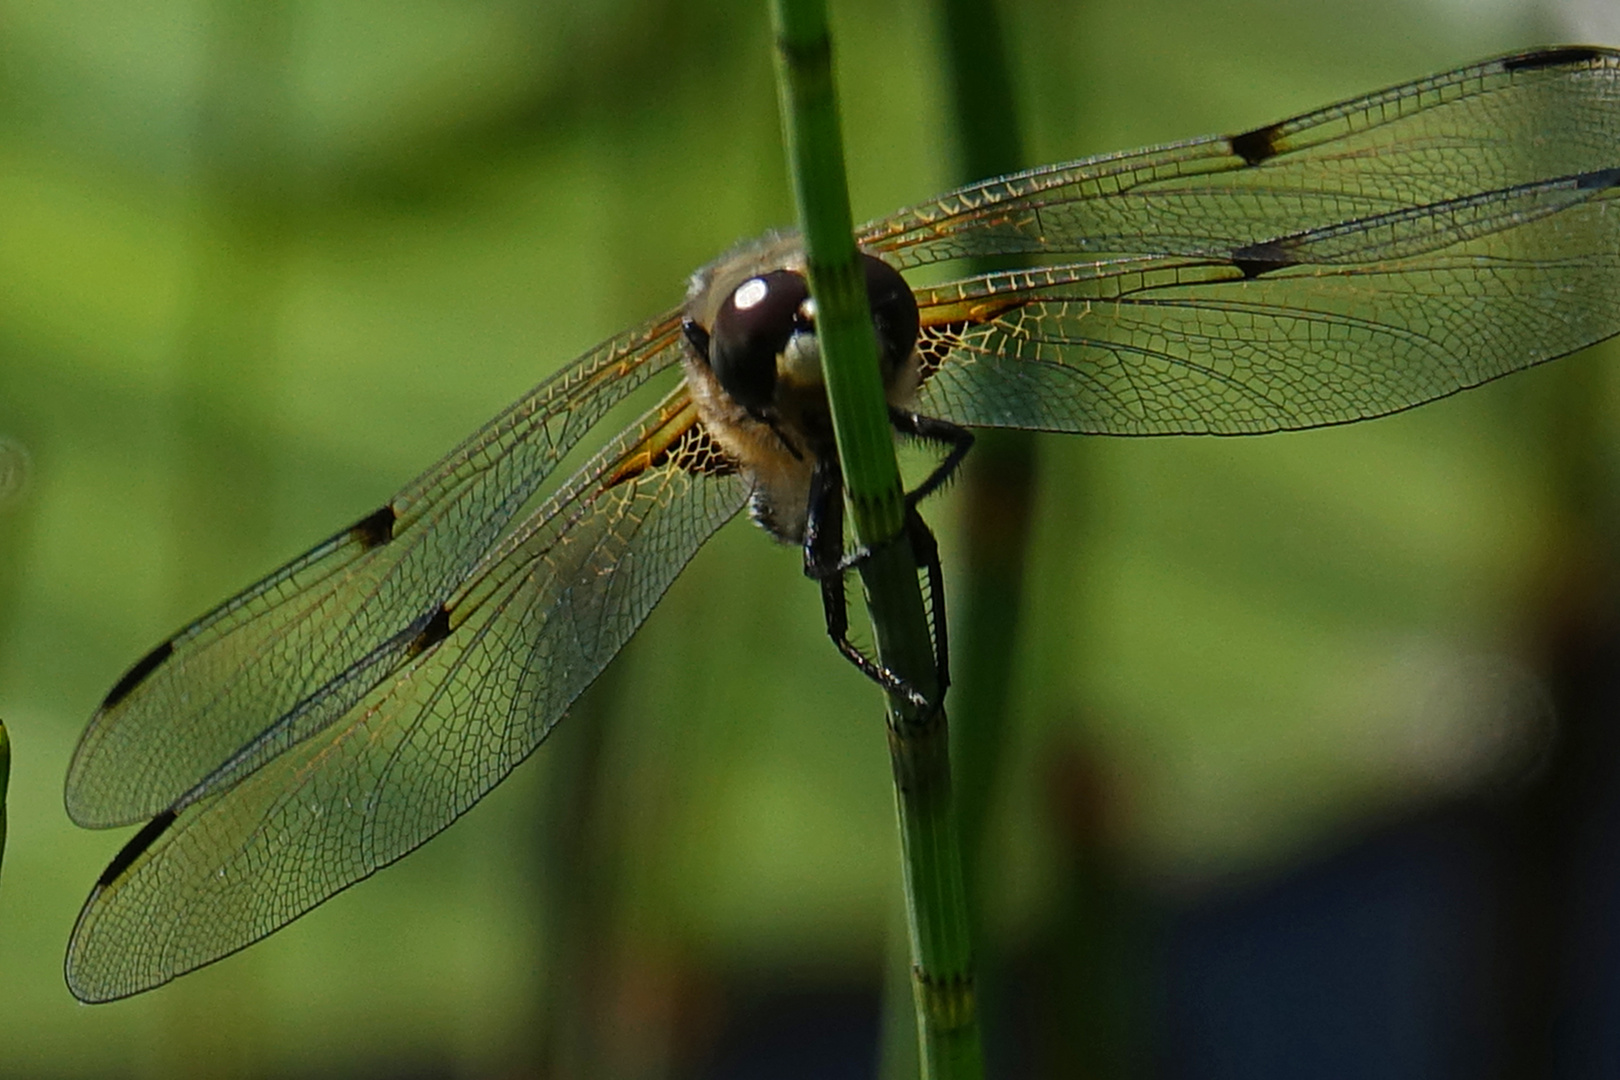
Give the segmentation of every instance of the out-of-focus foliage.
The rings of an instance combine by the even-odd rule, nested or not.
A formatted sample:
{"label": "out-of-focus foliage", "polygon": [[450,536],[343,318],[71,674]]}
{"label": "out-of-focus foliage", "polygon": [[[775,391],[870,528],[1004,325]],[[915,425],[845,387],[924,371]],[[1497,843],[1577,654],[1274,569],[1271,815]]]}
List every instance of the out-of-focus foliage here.
{"label": "out-of-focus foliage", "polygon": [[[613,988],[597,1011],[622,1026],[620,1071],[651,1076],[718,1025],[719,979],[876,978],[898,881],[879,700],[824,641],[818,598],[789,553],[740,522],[713,540],[604,680],[608,692],[447,836],[265,943],[155,994],[91,1011],[70,1002],[58,966],[77,905],[123,837],[77,832],[61,813],[60,781],[78,729],[125,666],[187,618],[367,510],[534,381],[608,334],[680,299],[685,274],[735,241],[789,220],[763,5],[667,0],[0,2],[0,461],[26,462],[28,484],[8,495],[0,463],[0,710],[30,750],[12,785],[12,841],[0,903],[0,1075],[347,1073],[398,1066],[486,1073],[530,1063],[568,898],[589,893],[598,917],[583,964]],[[1554,484],[1553,419],[1573,393],[1612,431],[1616,365],[1595,353],[1402,417],[1335,431],[1245,440],[1047,441],[1016,726],[986,864],[992,933],[1010,949],[1060,902],[1061,747],[1095,771],[1109,843],[1142,879],[1190,884],[1261,871],[1372,820],[1477,787],[1514,763],[1513,740],[1534,693],[1523,612],[1576,541]],[[1049,161],[1272,120],[1350,94],[1558,36],[1508,3],[1029,2],[1006,5],[1035,159]],[[914,1],[834,4],[855,213],[870,217],[937,192],[951,173],[929,10]],[[582,850],[559,853],[557,793],[587,767],[594,777]],[[931,508],[952,564],[950,498]]]}

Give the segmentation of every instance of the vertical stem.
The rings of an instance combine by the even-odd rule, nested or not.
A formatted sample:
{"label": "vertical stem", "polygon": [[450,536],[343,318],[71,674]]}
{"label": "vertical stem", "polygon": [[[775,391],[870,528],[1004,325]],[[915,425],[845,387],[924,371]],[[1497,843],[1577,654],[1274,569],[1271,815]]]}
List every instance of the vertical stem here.
{"label": "vertical stem", "polygon": [[[829,400],[856,540],[873,554],[859,567],[881,662],[933,701],[937,699],[932,638],[912,550],[899,539],[904,521],[903,495],[861,272],[854,248],[824,0],[772,0],[779,89],[791,176],[805,243],[810,286],[817,303],[817,330]],[[900,829],[922,1076],[952,1080],[983,1075],[972,971],[971,938],[951,790],[948,728],[943,706],[921,711],[900,695],[889,695],[888,731]]]}

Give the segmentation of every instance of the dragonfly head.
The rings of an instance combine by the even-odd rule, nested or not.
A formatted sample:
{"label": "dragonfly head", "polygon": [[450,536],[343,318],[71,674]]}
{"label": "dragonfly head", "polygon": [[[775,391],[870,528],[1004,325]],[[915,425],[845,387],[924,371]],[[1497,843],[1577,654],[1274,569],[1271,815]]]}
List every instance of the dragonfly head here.
{"label": "dragonfly head", "polygon": [[815,342],[814,308],[804,276],[796,270],[781,269],[750,277],[735,288],[719,308],[711,329],[709,361],[722,388],[739,404],[756,415],[770,411],[776,400],[779,380],[785,380],[791,389],[821,384],[819,352]]}
{"label": "dragonfly head", "polygon": [[[803,273],[797,269],[779,269],[753,275],[737,285],[720,305],[709,333],[708,360],[722,388],[738,403],[755,415],[769,415],[786,399],[822,394],[823,377],[816,327],[816,306]],[[912,292],[898,272],[878,258],[862,254],[861,259],[884,383],[889,386],[912,352],[918,332],[918,312]]]}

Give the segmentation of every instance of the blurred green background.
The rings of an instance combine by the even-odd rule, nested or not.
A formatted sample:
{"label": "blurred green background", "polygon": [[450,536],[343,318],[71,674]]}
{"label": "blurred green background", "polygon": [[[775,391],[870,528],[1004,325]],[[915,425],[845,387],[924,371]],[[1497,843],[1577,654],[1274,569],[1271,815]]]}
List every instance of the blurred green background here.
{"label": "blurred green background", "polygon": [[[892,802],[878,697],[825,642],[818,598],[791,553],[739,521],[718,535],[550,744],[442,839],[247,952],[134,1001],[86,1009],[62,985],[60,958],[79,903],[124,837],[76,831],[61,810],[60,785],[76,735],[111,683],[166,632],[369,509],[562,361],[680,299],[686,274],[736,241],[790,221],[763,4],[707,0],[176,0],[0,1],[0,450],[27,481],[0,494],[0,709],[14,740],[10,838],[0,896],[0,1076],[777,1075],[724,1064],[780,1014],[877,1004],[899,895]],[[1298,872],[1405,820],[1535,785],[1557,696],[1550,627],[1608,581],[1620,435],[1620,358],[1605,348],[1408,415],[1335,431],[1239,440],[1045,440],[1018,689],[983,862],[991,1049],[1012,1075],[1124,1075],[1163,1060],[1176,954],[1160,927]],[[1390,0],[1028,0],[1003,4],[1033,164],[1250,125],[1509,49],[1598,34],[1547,3]],[[922,0],[833,3],[855,216],[875,217],[956,183],[933,8]],[[1081,966],[1055,988],[1020,975],[1042,954]],[[953,567],[957,506],[949,493],[929,509]],[[874,1038],[858,1021],[827,1020],[825,1040]],[[1047,1011],[996,1027],[1026,992]]]}

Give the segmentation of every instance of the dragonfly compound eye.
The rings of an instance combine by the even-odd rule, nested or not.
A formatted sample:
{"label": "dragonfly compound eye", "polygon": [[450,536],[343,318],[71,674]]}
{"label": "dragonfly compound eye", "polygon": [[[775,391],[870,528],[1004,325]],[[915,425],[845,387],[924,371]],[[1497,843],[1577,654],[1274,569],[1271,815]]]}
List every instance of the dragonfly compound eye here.
{"label": "dragonfly compound eye", "polygon": [[919,331],[919,313],[913,293],[900,273],[879,258],[863,254],[862,259],[868,296],[885,384],[896,370],[908,359],[915,345]]}
{"label": "dragonfly compound eye", "polygon": [[800,311],[809,295],[805,278],[795,271],[779,270],[747,279],[728,297],[715,317],[711,334],[710,363],[721,386],[740,406],[757,413],[773,403],[777,373],[777,358],[785,350],[793,334],[807,330]]}

